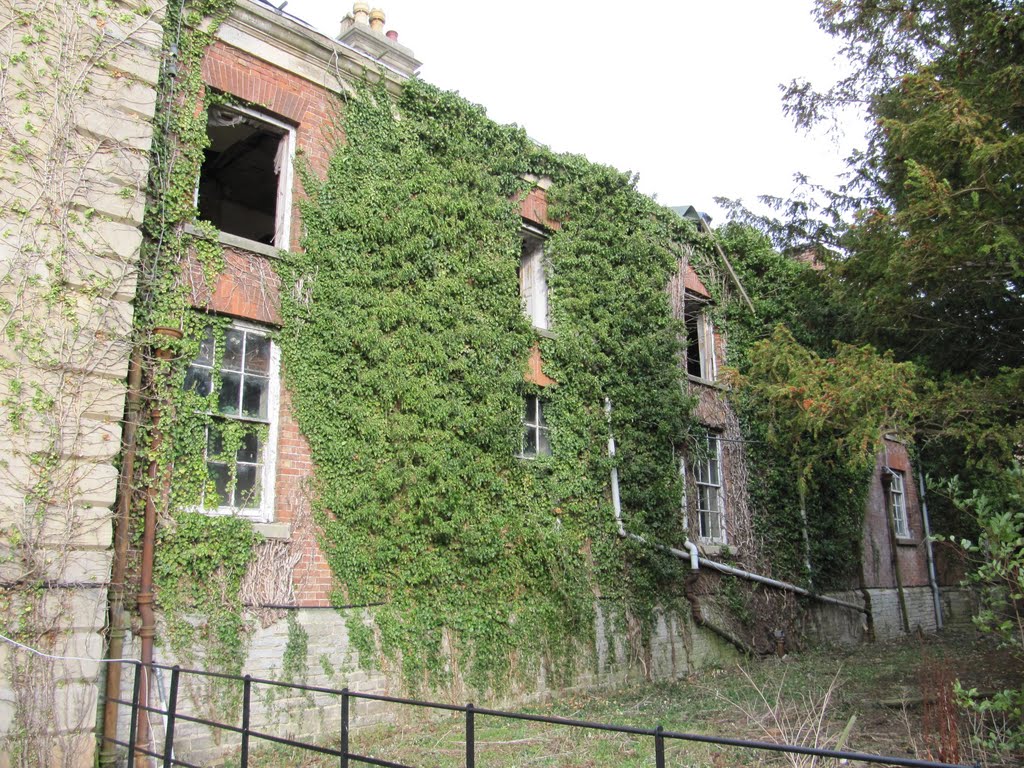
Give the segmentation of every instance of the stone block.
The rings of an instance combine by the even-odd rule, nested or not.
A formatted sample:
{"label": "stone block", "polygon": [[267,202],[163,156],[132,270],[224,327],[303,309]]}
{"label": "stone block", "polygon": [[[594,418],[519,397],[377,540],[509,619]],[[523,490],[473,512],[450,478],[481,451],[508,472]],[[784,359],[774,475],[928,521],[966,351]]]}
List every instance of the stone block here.
{"label": "stone block", "polygon": [[96,100],[109,104],[112,108],[128,115],[133,115],[143,120],[151,120],[155,112],[156,102],[156,90],[150,85],[127,76],[106,70],[96,69],[90,74],[89,89],[91,94]]}
{"label": "stone block", "polygon": [[119,46],[113,55],[105,60],[104,67],[116,76],[129,77],[150,86],[155,86],[159,76],[159,61],[152,51],[138,50],[128,46]]}
{"label": "stone block", "polygon": [[140,223],[144,212],[144,197],[141,186],[131,186],[97,182],[79,190],[72,199],[72,204],[84,209],[93,209],[101,214],[123,222]]}

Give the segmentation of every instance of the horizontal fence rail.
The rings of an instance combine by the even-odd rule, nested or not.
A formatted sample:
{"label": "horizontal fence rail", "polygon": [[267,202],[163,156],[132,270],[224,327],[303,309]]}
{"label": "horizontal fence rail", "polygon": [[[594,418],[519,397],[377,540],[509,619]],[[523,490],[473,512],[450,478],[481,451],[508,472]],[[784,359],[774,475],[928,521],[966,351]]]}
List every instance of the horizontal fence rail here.
{"label": "horizontal fence rail", "polygon": [[[464,721],[465,767],[475,768],[477,755],[476,724],[479,717],[532,722],[586,730],[625,734],[653,740],[655,767],[663,768],[667,765],[665,751],[666,741],[681,741],[752,750],[830,758],[837,760],[916,768],[972,768],[963,765],[908,758],[753,740],[694,734],[667,730],[662,726],[651,728],[606,724],[564,717],[512,712],[481,707],[440,703],[407,698],[279,681],[249,676],[239,676],[171,666],[125,661],[135,669],[131,701],[108,695],[112,701],[129,709],[128,741],[108,737],[107,742],[127,749],[127,768],[146,765],[143,758],[155,758],[163,768],[203,768],[174,756],[175,730],[180,722],[201,725],[219,732],[237,734],[240,738],[240,767],[253,767],[251,752],[254,740],[338,758],[340,768],[356,765],[382,766],[386,768],[419,768],[349,751],[352,700],[385,702],[403,706],[462,714]],[[333,747],[266,733],[251,726],[253,685],[338,697],[340,705],[340,727]],[[199,717],[181,710],[182,676],[192,676],[236,682],[241,685],[242,693],[240,725]],[[166,705],[162,707],[139,704],[142,678],[153,680],[153,670],[170,672],[170,681]],[[159,718],[164,724],[163,737],[145,745],[135,745],[139,717]]]}

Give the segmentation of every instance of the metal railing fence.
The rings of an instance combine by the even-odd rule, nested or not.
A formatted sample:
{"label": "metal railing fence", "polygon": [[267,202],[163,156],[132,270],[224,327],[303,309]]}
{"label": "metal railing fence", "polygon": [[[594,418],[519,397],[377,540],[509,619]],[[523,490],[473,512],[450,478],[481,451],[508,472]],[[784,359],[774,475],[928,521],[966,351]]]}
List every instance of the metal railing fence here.
{"label": "metal railing fence", "polygon": [[[461,714],[464,721],[465,767],[476,768],[477,754],[476,719],[482,717],[531,722],[629,735],[653,740],[655,767],[666,768],[666,742],[681,741],[754,750],[831,758],[840,761],[922,768],[969,768],[961,765],[916,759],[753,740],[677,732],[659,726],[652,728],[606,724],[564,717],[512,712],[473,706],[439,703],[379,694],[315,686],[244,676],[231,675],[157,664],[147,665],[134,661],[122,662],[135,667],[131,700],[107,696],[130,711],[128,740],[108,739],[112,743],[128,749],[127,766],[133,768],[144,763],[138,759],[142,756],[156,759],[162,768],[202,768],[198,765],[174,757],[175,734],[178,723],[191,723],[240,736],[240,768],[251,768],[251,749],[255,740],[337,758],[340,768],[358,764],[399,768],[418,767],[349,751],[353,701],[373,701]],[[321,734],[322,741],[334,740],[337,746],[327,746],[271,734],[252,727],[253,685],[288,689],[304,693],[337,696],[340,704],[340,726],[333,740]],[[199,717],[182,710],[181,677],[189,675],[238,682],[242,687],[241,720],[240,725]],[[170,672],[170,681],[164,708],[139,704],[142,678],[152,675],[153,669]],[[139,716],[158,715],[164,720],[162,748],[135,745]]]}

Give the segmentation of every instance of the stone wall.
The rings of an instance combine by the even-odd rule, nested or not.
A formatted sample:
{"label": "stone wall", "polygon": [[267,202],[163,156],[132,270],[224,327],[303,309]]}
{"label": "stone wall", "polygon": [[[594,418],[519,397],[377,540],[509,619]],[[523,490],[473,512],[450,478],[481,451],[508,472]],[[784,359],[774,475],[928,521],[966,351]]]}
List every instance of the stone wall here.
{"label": "stone wall", "polygon": [[111,557],[111,511],[115,497],[130,334],[155,99],[163,4],[124,0],[68,2],[61,0],[0,1],[0,283],[0,613],[4,635],[54,655],[78,657],[64,662],[34,656],[5,644],[0,651],[0,764],[92,766],[97,692]]}
{"label": "stone wall", "polygon": [[[813,603],[807,613],[806,634],[813,642],[846,646],[853,646],[867,640],[869,636],[866,616],[855,611],[824,603]],[[898,590],[878,588],[867,590],[872,616],[875,640],[890,640],[906,636]],[[942,587],[940,593],[943,627],[957,627],[970,626],[977,609],[977,597],[972,590],[962,587]],[[904,589],[908,622],[911,633],[921,632],[932,633],[937,631],[933,594],[930,587],[909,587]],[[864,605],[864,595],[860,590],[828,593],[833,597],[858,605]]]}
{"label": "stone wall", "polygon": [[[443,687],[415,696],[434,701],[513,709],[543,700],[554,694],[615,687],[630,681],[677,679],[701,668],[734,662],[736,651],[709,632],[696,628],[688,615],[664,612],[658,616],[648,645],[639,648],[630,642],[627,626],[616,606],[603,600],[596,606],[595,645],[570,661],[571,679],[566,679],[564,667],[544,664],[526,674],[520,683],[499,697],[469,691],[456,676]],[[364,665],[351,645],[345,619],[353,615],[373,626],[369,610],[300,608],[288,619],[282,611],[272,623],[255,630],[243,670],[253,677],[356,692],[408,696],[394,672]],[[328,744],[340,730],[341,702],[338,693],[304,692],[262,684],[253,684],[251,727],[275,736]],[[203,765],[238,753],[240,739],[233,734],[223,733],[217,738],[208,727],[178,721],[175,732],[175,758]],[[379,701],[353,700],[350,721],[354,729],[437,716],[427,711]],[[202,688],[185,684],[181,705],[186,713],[206,717]],[[306,650],[298,669],[287,669],[288,649],[301,633]],[[132,673],[125,670],[122,698],[131,698]],[[156,743],[164,736],[160,719],[154,717]],[[121,716],[121,739],[128,733],[128,711]],[[170,675],[165,671],[159,690],[167,691]],[[158,651],[157,663],[174,664]]]}

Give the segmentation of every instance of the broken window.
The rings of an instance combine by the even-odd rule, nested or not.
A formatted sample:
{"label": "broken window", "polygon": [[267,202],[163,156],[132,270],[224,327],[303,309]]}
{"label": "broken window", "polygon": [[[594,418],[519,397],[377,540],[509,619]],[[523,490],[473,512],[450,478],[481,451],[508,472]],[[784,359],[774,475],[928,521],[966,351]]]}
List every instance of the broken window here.
{"label": "broken window", "polygon": [[694,477],[697,493],[698,536],[703,541],[711,543],[725,543],[724,506],[724,491],[722,473],[721,443],[718,436],[713,433],[707,433],[705,440],[705,455],[696,463]]}
{"label": "broken window", "polygon": [[239,513],[268,521],[272,502],[273,470],[271,452],[267,447],[273,444],[277,391],[277,365],[276,351],[265,329],[239,323],[228,327],[219,340],[209,328],[200,343],[199,353],[186,370],[184,389],[203,397],[214,396],[215,402],[206,422],[204,455],[208,479],[202,501],[203,508],[225,513]]}
{"label": "broken window", "polygon": [[211,222],[222,232],[280,248],[288,248],[288,225],[290,205],[290,164],[293,129],[274,119],[246,110],[215,105],[208,110],[207,131],[209,143],[201,169],[197,197],[200,219]]}
{"label": "broken window", "polygon": [[893,522],[896,538],[910,538],[909,522],[907,514],[903,472],[888,469],[890,478],[889,491],[889,507]]}
{"label": "broken window", "polygon": [[525,314],[535,328],[545,330],[549,328],[548,290],[544,252],[544,238],[542,233],[531,228],[524,231],[522,242],[522,251],[519,270],[519,286]]}
{"label": "broken window", "polygon": [[710,382],[716,381],[716,363],[714,351],[714,330],[704,302],[688,300],[684,314],[684,319],[686,338],[686,369],[689,376]]}
{"label": "broken window", "polygon": [[536,395],[526,395],[523,422],[523,436],[521,456],[528,458],[551,455],[551,450],[548,427],[543,413],[543,401]]}

